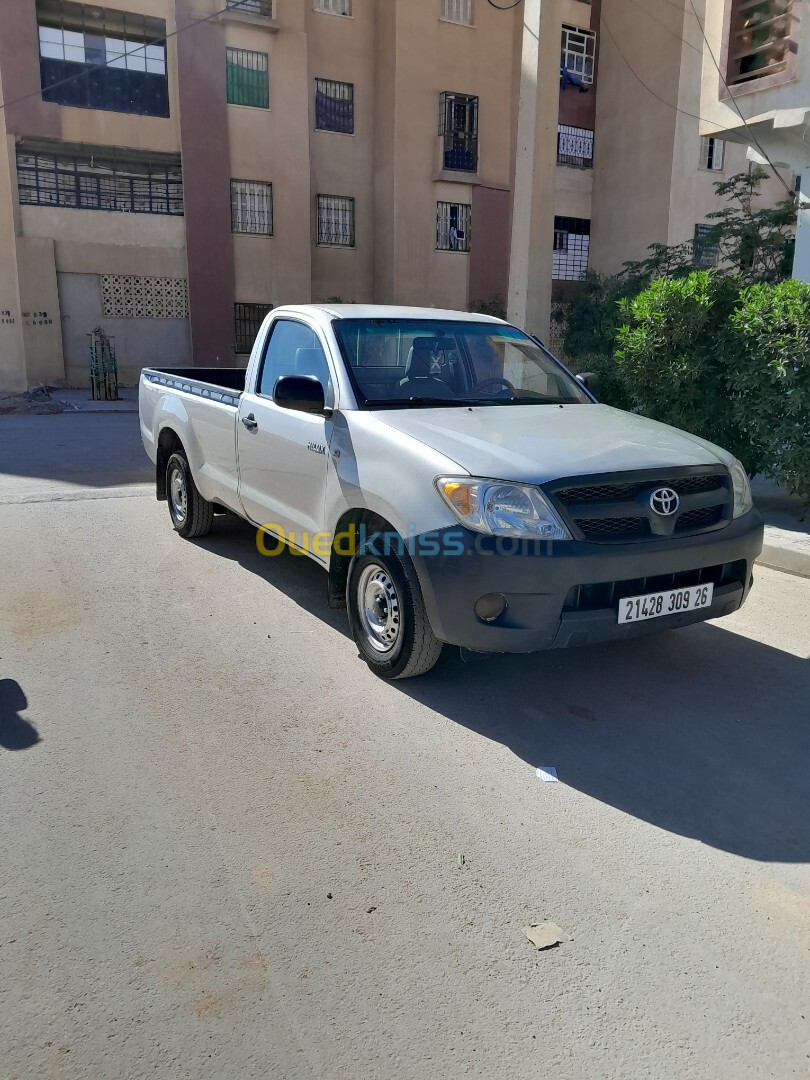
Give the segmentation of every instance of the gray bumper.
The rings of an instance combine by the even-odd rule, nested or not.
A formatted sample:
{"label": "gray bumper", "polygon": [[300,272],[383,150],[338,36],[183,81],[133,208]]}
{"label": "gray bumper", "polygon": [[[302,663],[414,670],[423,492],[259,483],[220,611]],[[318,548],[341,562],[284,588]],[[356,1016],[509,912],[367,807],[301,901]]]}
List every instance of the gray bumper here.
{"label": "gray bumper", "polygon": [[[477,651],[526,652],[622,639],[727,615],[741,606],[751,585],[753,563],[763,547],[763,523],[758,511],[754,510],[723,527],[697,536],[615,545],[571,541],[554,544],[500,541],[460,528],[446,530],[444,537],[453,538],[451,555],[447,543],[440,543],[440,554],[423,554],[418,542],[412,553],[432,628],[438,639]],[[628,624],[617,623],[618,599],[695,583],[714,582],[713,602],[709,608]],[[478,598],[487,593],[502,593],[508,605],[495,622],[480,621],[472,608]]]}

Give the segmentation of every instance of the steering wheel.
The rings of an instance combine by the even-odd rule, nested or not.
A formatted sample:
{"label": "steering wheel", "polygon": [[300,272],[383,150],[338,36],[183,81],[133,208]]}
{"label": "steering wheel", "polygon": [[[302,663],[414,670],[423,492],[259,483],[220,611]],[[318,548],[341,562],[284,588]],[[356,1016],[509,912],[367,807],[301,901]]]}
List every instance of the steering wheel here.
{"label": "steering wheel", "polygon": [[515,396],[516,391],[514,386],[505,378],[494,377],[482,381],[472,388],[472,393],[474,394],[489,386],[495,385],[507,389],[511,396]]}

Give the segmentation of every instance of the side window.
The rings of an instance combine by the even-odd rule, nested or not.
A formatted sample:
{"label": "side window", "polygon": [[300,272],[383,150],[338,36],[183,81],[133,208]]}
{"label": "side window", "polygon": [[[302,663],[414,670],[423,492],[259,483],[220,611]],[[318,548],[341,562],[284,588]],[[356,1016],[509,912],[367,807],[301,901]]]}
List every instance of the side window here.
{"label": "side window", "polygon": [[259,379],[258,394],[271,398],[277,379],[284,375],[305,375],[317,377],[321,382],[328,400],[330,385],[330,376],[328,362],[316,333],[305,324],[292,320],[280,319],[274,323],[266,350]]}

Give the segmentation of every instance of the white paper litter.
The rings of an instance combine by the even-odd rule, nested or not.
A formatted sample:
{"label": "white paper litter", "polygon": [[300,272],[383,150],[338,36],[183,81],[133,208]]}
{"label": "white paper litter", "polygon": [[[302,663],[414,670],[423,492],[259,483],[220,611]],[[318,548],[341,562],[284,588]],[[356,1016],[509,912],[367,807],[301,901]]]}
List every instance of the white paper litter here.
{"label": "white paper litter", "polygon": [[538,778],[545,782],[558,782],[557,770],[556,767],[548,766],[539,766],[536,771]]}
{"label": "white paper litter", "polygon": [[570,941],[571,937],[552,921],[540,924],[531,924],[521,929],[524,934],[540,951],[551,948],[565,941]]}

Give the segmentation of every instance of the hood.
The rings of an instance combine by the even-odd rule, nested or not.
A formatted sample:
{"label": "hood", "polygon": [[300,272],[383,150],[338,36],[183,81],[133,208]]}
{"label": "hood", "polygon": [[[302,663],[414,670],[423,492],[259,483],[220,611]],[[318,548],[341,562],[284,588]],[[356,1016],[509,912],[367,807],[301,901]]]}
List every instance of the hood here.
{"label": "hood", "polygon": [[473,476],[536,484],[571,476],[612,472],[728,463],[730,455],[702,439],[653,420],[598,404],[498,406],[379,410],[373,414],[379,422],[415,438],[453,461]]}

